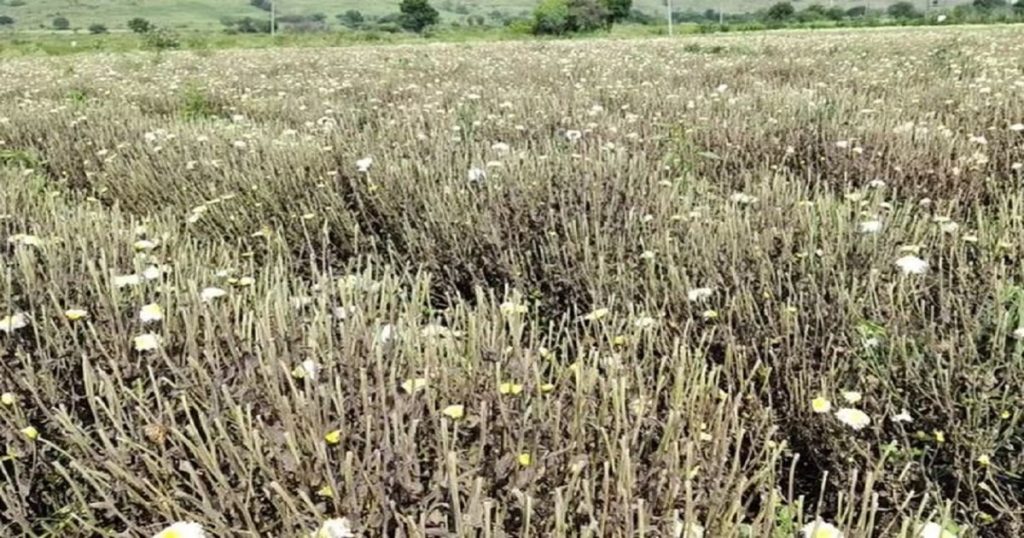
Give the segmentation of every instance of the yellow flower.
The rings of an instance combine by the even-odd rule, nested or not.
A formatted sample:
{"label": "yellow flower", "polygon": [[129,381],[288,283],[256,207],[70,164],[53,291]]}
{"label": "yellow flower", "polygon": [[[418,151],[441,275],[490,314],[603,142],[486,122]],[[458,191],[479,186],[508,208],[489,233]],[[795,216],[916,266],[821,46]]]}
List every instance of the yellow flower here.
{"label": "yellow flower", "polygon": [[321,497],[328,498],[332,498],[334,495],[333,489],[328,485],[325,485],[318,490],[317,489],[317,494]]}
{"label": "yellow flower", "polygon": [[532,464],[532,457],[530,453],[526,452],[523,452],[517,455],[517,461],[520,466],[527,467]]}
{"label": "yellow flower", "polygon": [[313,536],[312,538],[352,538],[356,535],[351,531],[351,525],[348,519],[344,518],[330,519],[325,521]]}
{"label": "yellow flower", "polygon": [[135,350],[140,352],[147,351],[152,351],[160,348],[162,339],[159,335],[152,333],[148,333],[135,337],[133,341]]}
{"label": "yellow flower", "polygon": [[554,391],[556,387],[554,384],[550,383],[547,383],[543,384],[539,387],[541,392],[544,393],[549,393]]}
{"label": "yellow flower", "polygon": [[583,319],[587,321],[597,321],[607,316],[611,311],[607,308],[599,308],[584,316]]}
{"label": "yellow flower", "polygon": [[831,403],[828,399],[819,396],[813,399],[811,403],[812,409],[815,413],[828,413],[831,409]]}
{"label": "yellow flower", "polygon": [[976,461],[977,461],[977,463],[983,466],[989,466],[991,462],[989,456],[983,454],[978,457]]}
{"label": "yellow flower", "polygon": [[428,385],[428,380],[425,378],[410,378],[402,382],[401,387],[406,393],[411,394],[424,390]]}
{"label": "yellow flower", "polygon": [[255,279],[252,277],[242,277],[235,282],[235,285],[242,287],[247,287],[251,286],[255,284]]}
{"label": "yellow flower", "polygon": [[13,393],[7,392],[2,393],[4,394],[0,394],[0,403],[6,406],[13,406],[16,402],[17,398]]}
{"label": "yellow flower", "polygon": [[81,309],[69,309],[64,312],[64,316],[70,321],[77,321],[82,319],[88,316],[88,311]]}
{"label": "yellow flower", "polygon": [[325,434],[324,438],[326,442],[330,445],[335,445],[340,442],[342,433],[341,430],[334,430]]}
{"label": "yellow flower", "polygon": [[133,245],[135,250],[143,251],[147,251],[155,249],[157,247],[157,243],[150,240],[142,239],[137,241]]}
{"label": "yellow flower", "polygon": [[1004,419],[1008,419],[1012,416],[1009,410],[1005,410],[1000,413],[1000,418],[1006,420]]}
{"label": "yellow flower", "polygon": [[162,321],[164,317],[162,309],[157,303],[146,304],[140,311],[139,318],[143,323],[157,322]]}
{"label": "yellow flower", "polygon": [[23,313],[17,313],[1,319],[0,320],[0,332],[7,332],[7,333],[24,328],[29,325],[29,317]]}
{"label": "yellow flower", "polygon": [[21,433],[30,440],[36,440],[39,434],[38,430],[32,426],[28,426],[21,429],[20,432]]}
{"label": "yellow flower", "polygon": [[933,432],[934,438],[937,443],[944,443],[946,439],[945,438],[944,432],[940,430],[934,430]]}
{"label": "yellow flower", "polygon": [[517,395],[521,393],[524,387],[520,384],[509,382],[504,382],[499,385],[499,393],[503,395]]}
{"label": "yellow flower", "polygon": [[627,342],[627,337],[623,335],[618,335],[614,337],[612,341],[613,345],[618,346],[622,346],[626,344]]}
{"label": "yellow flower", "polygon": [[718,318],[719,317],[719,313],[717,311],[713,310],[707,310],[702,313],[702,317],[706,320],[713,320]]}
{"label": "yellow flower", "polygon": [[500,310],[503,314],[507,316],[527,314],[528,310],[528,306],[518,304],[511,302],[505,302],[500,305]]}
{"label": "yellow flower", "polygon": [[464,406],[462,405],[454,404],[446,407],[442,410],[442,414],[454,420],[458,420],[464,417],[465,413]]}

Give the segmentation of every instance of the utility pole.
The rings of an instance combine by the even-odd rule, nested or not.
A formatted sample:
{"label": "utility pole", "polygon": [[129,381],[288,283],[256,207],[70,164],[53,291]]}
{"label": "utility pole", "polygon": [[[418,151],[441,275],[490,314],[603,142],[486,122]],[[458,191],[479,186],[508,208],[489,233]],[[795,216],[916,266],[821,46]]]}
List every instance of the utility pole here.
{"label": "utility pole", "polygon": [[270,33],[273,38],[276,34],[276,0],[271,0],[270,21]]}
{"label": "utility pole", "polygon": [[667,20],[668,24],[668,35],[671,36],[673,35],[673,25],[672,4],[671,0],[665,0]]}

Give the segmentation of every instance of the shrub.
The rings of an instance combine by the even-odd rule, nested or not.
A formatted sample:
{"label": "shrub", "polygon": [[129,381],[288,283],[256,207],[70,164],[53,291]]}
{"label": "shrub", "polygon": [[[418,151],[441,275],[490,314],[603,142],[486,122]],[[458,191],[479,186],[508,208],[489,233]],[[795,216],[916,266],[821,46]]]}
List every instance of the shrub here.
{"label": "shrub", "polygon": [[137,34],[144,34],[150,32],[154,27],[147,19],[136,17],[128,21],[127,26],[131,31]]}
{"label": "shrub", "polygon": [[577,32],[586,32],[595,30],[608,26],[609,14],[608,10],[602,2],[598,0],[569,0],[569,24],[572,31]]}
{"label": "shrub", "polygon": [[437,23],[439,19],[439,12],[431,6],[427,0],[402,0],[400,6],[401,18],[400,25],[408,31],[421,32],[426,28]]}
{"label": "shrub", "polygon": [[602,0],[602,3],[608,13],[606,17],[609,23],[615,23],[623,20],[629,17],[632,7],[633,0]]}
{"label": "shrub", "polygon": [[180,47],[180,39],[177,33],[172,30],[164,28],[160,28],[151,31],[145,34],[145,42],[147,47],[152,49],[159,50],[175,49]]}
{"label": "shrub", "polygon": [[344,26],[351,28],[357,28],[364,24],[365,19],[361,12],[357,10],[352,9],[336,16],[339,22]]}
{"label": "shrub", "polygon": [[533,16],[533,32],[537,34],[561,35],[569,31],[568,24],[569,11],[568,0],[542,0],[535,10]]}
{"label": "shrub", "polygon": [[51,24],[54,29],[63,31],[64,30],[68,30],[70,27],[70,23],[67,18],[62,16],[58,16],[53,19]]}
{"label": "shrub", "polygon": [[100,23],[93,23],[88,28],[89,33],[94,35],[105,34],[109,32],[106,26]]}
{"label": "shrub", "polygon": [[848,9],[845,13],[846,17],[851,18],[860,18],[866,16],[867,8],[864,6],[855,6]]}
{"label": "shrub", "polygon": [[9,26],[14,24],[15,20],[9,16],[5,15],[0,15],[0,26]]}
{"label": "shrub", "polygon": [[257,8],[268,12],[273,9],[272,0],[250,0],[250,5]]}

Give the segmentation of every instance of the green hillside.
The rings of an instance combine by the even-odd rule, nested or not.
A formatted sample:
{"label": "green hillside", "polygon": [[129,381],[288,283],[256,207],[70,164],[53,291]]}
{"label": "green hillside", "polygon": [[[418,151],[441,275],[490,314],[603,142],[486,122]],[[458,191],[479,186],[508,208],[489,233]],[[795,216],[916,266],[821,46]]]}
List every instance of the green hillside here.
{"label": "green hillside", "polygon": [[[94,23],[102,23],[111,28],[122,28],[131,17],[144,17],[159,25],[176,27],[201,28],[217,27],[221,19],[227,17],[264,17],[267,13],[250,5],[248,0],[0,0],[0,15],[6,15],[14,19],[16,29],[49,28],[54,17],[63,16],[69,20],[73,28],[85,28]],[[335,15],[354,9],[366,15],[381,15],[396,12],[399,0],[279,0],[279,8],[284,15],[326,14],[329,22],[335,22]],[[439,9],[446,20],[457,21],[471,15],[487,16],[497,11],[510,15],[530,11],[538,0],[434,0],[433,4]],[[754,11],[770,5],[776,0],[672,0],[676,11],[691,10],[722,9],[731,13]],[[860,5],[871,7],[883,7],[897,0],[837,0],[831,3],[827,0],[795,0],[794,4],[798,7],[819,3],[849,7]],[[659,14],[665,12],[664,0],[634,0],[634,7],[642,11]],[[958,0],[939,0],[939,6],[954,5]]]}

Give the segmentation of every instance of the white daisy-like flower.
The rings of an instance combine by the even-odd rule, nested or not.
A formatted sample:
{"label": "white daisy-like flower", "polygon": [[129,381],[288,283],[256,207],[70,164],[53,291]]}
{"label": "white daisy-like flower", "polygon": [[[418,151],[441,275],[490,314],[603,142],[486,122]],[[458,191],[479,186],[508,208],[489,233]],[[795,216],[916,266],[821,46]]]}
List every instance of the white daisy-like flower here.
{"label": "white daisy-like flower", "polygon": [[156,242],[151,240],[145,239],[139,239],[133,245],[133,249],[141,251],[149,251],[154,249],[158,246]]}
{"label": "white daisy-like flower", "polygon": [[957,535],[947,530],[939,524],[934,522],[926,522],[921,528],[918,534],[918,538],[956,538]]}
{"label": "white daisy-like flower", "polygon": [[143,323],[159,322],[163,320],[164,317],[162,309],[159,304],[154,303],[144,305],[140,311],[139,318]]}
{"label": "white daisy-like flower", "polygon": [[880,189],[885,188],[887,184],[884,180],[880,179],[874,179],[868,183],[868,187],[874,189]]}
{"label": "white daisy-like flower", "polygon": [[1012,332],[1011,335],[1014,339],[1020,340],[1024,340],[1024,326],[1020,327],[1019,327]]}
{"label": "white daisy-like flower", "polygon": [[116,288],[121,288],[140,285],[143,281],[143,279],[140,275],[132,274],[130,275],[124,275],[114,276],[112,279],[112,283]]}
{"label": "white daisy-like flower", "polygon": [[583,135],[581,131],[577,130],[567,130],[564,135],[567,140],[571,142],[575,142],[581,139]]}
{"label": "white daisy-like flower", "polygon": [[314,535],[313,538],[354,538],[355,536],[351,529],[351,524],[347,518],[336,518],[324,521],[322,525]]}
{"label": "white daisy-like flower", "polygon": [[155,534],[152,538],[206,538],[206,535],[201,525],[194,522],[176,522],[163,530]]}
{"label": "white daisy-like flower", "polygon": [[162,276],[162,272],[159,267],[153,266],[148,266],[142,273],[142,277],[146,280],[154,280],[158,279]]}
{"label": "white daisy-like flower", "polygon": [[846,402],[851,404],[855,404],[862,400],[862,394],[857,391],[844,391],[840,394]]}
{"label": "white daisy-like flower", "polygon": [[14,331],[27,327],[30,320],[27,314],[23,313],[16,313],[0,319],[0,332],[7,333],[11,333]]}
{"label": "white daisy-like flower", "polygon": [[656,325],[657,321],[653,317],[645,316],[641,316],[634,321],[634,326],[639,329],[645,329],[650,328]]}
{"label": "white daisy-like flower", "polygon": [[904,274],[923,274],[928,270],[929,266],[928,262],[914,255],[907,255],[896,260],[895,264],[901,269]]}
{"label": "white daisy-like flower", "polygon": [[477,167],[473,167],[468,170],[467,174],[467,178],[469,182],[474,183],[480,182],[486,179],[487,175],[485,170]]}
{"label": "white daisy-like flower", "polygon": [[491,145],[491,149],[499,154],[505,154],[509,152],[510,148],[509,144],[502,142],[497,142]]}
{"label": "white daisy-like flower", "polygon": [[396,331],[394,325],[390,324],[386,324],[381,326],[376,336],[376,341],[381,344],[385,344],[389,342],[394,339]]}
{"label": "white daisy-like flower", "polygon": [[152,333],[148,333],[135,337],[133,340],[135,350],[141,352],[158,350],[161,347],[162,339],[159,335]]}
{"label": "white daisy-like flower", "polygon": [[688,301],[692,302],[696,302],[708,299],[714,294],[714,288],[710,287],[700,287],[691,289],[687,293]]}
{"label": "white daisy-like flower", "polygon": [[1010,125],[1009,129],[1012,131],[1017,132],[1024,132],[1024,123],[1016,123],[1011,125]]}
{"label": "white daisy-like flower", "polygon": [[853,408],[840,408],[835,414],[836,418],[841,422],[855,430],[859,430],[870,424],[871,420],[867,414],[860,410]]}
{"label": "white daisy-like flower", "polygon": [[732,202],[742,205],[747,205],[755,203],[758,199],[755,197],[741,192],[737,192],[730,195],[729,200]]}
{"label": "white daisy-like flower", "polygon": [[874,219],[859,222],[858,228],[861,233],[868,234],[872,234],[877,233],[881,231],[883,227],[883,223],[880,220]]}
{"label": "white daisy-like flower", "polygon": [[368,172],[371,167],[373,163],[373,159],[370,157],[366,157],[356,161],[356,165],[358,172],[364,173]]}
{"label": "white daisy-like flower", "polygon": [[202,290],[200,294],[201,300],[205,302],[210,302],[218,298],[223,297],[227,295],[227,291],[220,288],[214,287],[207,287]]}
{"label": "white daisy-like flower", "polygon": [[640,258],[647,261],[653,260],[656,256],[656,253],[653,251],[647,250],[640,254]]}
{"label": "white daisy-like flower", "polygon": [[804,538],[842,538],[843,534],[837,527],[819,518],[805,525],[801,529],[801,533]]}
{"label": "white daisy-like flower", "polygon": [[813,412],[821,414],[830,412],[832,408],[831,402],[827,399],[821,396],[812,399],[811,406]]}
{"label": "white daisy-like flower", "polygon": [[611,311],[607,308],[598,308],[587,314],[583,316],[583,320],[588,321],[597,321],[607,316]]}
{"label": "white daisy-like flower", "polygon": [[317,362],[311,359],[306,359],[293,369],[292,372],[293,377],[301,379],[307,379],[311,381],[316,381],[320,373],[321,367]]}
{"label": "white daisy-like flower", "polygon": [[894,415],[889,419],[893,422],[900,423],[909,423],[914,421],[910,414],[906,409],[902,409],[900,413]]}

